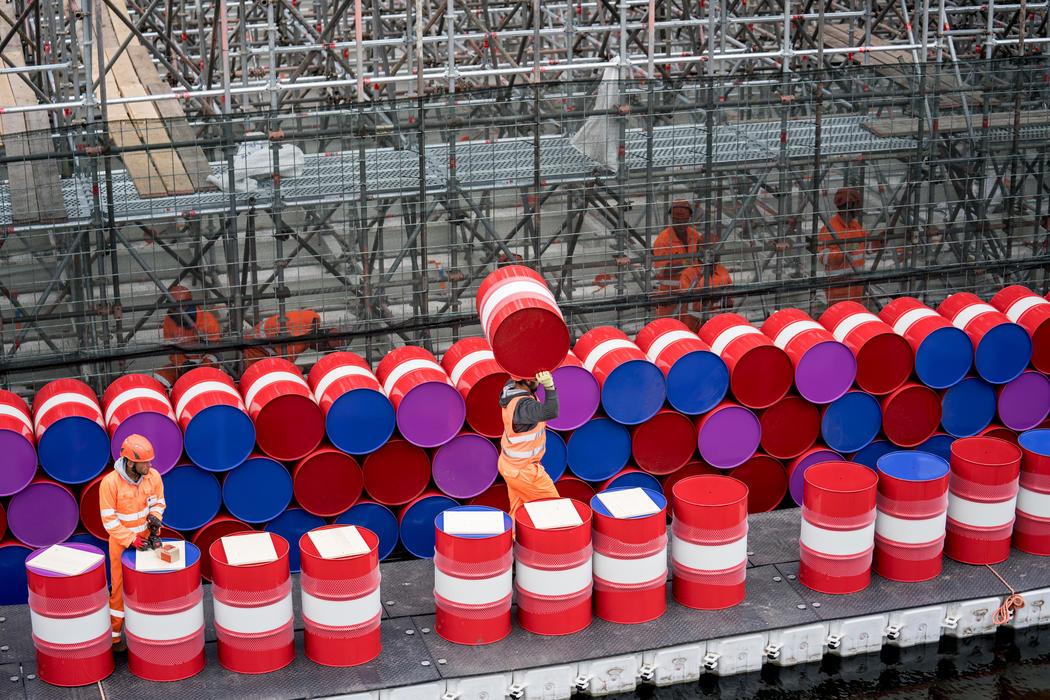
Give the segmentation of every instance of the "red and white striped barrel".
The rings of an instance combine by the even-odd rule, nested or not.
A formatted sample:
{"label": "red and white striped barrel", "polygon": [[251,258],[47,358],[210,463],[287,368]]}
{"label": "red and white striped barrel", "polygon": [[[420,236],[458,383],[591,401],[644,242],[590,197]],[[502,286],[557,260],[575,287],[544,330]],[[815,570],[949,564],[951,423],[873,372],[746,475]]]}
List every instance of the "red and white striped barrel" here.
{"label": "red and white striped barrel", "polygon": [[[662,493],[643,488],[605,491],[592,497],[591,505],[594,516],[593,549],[594,606],[597,616],[607,621],[624,624],[636,624],[656,619],[666,613],[667,563],[667,528],[666,501]],[[602,502],[602,495],[624,490],[639,491],[660,509],[655,513],[634,517],[616,517]]]}
{"label": "red and white striped barrel", "polygon": [[480,285],[476,297],[476,307],[485,335],[497,361],[511,375],[521,378],[530,378],[540,371],[551,371],[561,363],[569,349],[569,332],[555,298],[541,275],[527,267],[514,265],[501,268],[489,274]]}
{"label": "red and white striped barrel", "polygon": [[32,561],[49,548],[40,549],[30,554],[25,561],[27,575],[29,612],[37,662],[37,674],[42,680],[54,686],[73,687],[93,684],[109,676],[114,669],[106,574],[103,552],[95,546],[77,543],[70,543],[63,546],[98,555],[98,562],[83,572],[70,576],[35,567]]}
{"label": "red and white striped barrel", "polygon": [[[435,520],[436,533],[434,561],[435,630],[445,639],[457,644],[476,645],[495,643],[507,636],[511,629],[512,567],[513,528],[510,516],[503,512],[486,506],[461,506],[442,511]],[[499,526],[486,529],[489,519],[498,520]]]}
{"label": "red and white striped barrel", "polygon": [[342,451],[352,454],[366,454],[374,451],[383,445],[392,435],[395,427],[395,413],[370,366],[364,359],[354,353],[340,351],[322,356],[308,374],[307,381],[325,418],[325,429],[330,441]]}
{"label": "red and white striped barrel", "polygon": [[375,659],[382,650],[380,624],[382,613],[378,548],[380,540],[376,534],[364,527],[336,524],[315,529],[311,532],[335,529],[355,530],[367,547],[367,551],[334,558],[324,558],[307,532],[300,538],[301,574],[300,581],[305,653],[312,661],[326,666],[345,667],[359,665]]}
{"label": "red and white striped barrel", "polygon": [[627,335],[618,329],[610,326],[599,326],[585,333],[576,343],[573,350],[588,371],[592,372],[600,384],[602,405],[609,417],[622,424],[635,425],[652,418],[662,406],[666,397],[666,383],[663,373]]}
{"label": "red and white striped barrel", "polygon": [[847,462],[823,462],[806,469],[800,540],[800,560],[798,580],[804,585],[819,592],[831,594],[847,594],[862,590],[869,585],[874,546],[878,476],[876,472],[858,464]]}
{"label": "red and white striped barrel", "polygon": [[938,307],[938,312],[951,321],[952,325],[962,330],[970,337],[975,350],[974,361],[977,372],[985,380],[994,384],[1004,384],[1016,378],[1028,365],[1032,351],[1032,342],[1026,331],[993,306],[984,302],[977,295],[967,292],[960,292],[948,296]]}
{"label": "red and white striped barrel", "polygon": [[35,394],[32,407],[38,454],[42,468],[52,477],[64,483],[83,483],[97,476],[110,460],[109,437],[106,432],[102,411],[94,391],[84,382],[74,379],[60,379],[47,383]]}
{"label": "red and white striped barrel", "polygon": [[[187,454],[194,463],[208,471],[226,471],[240,465],[249,455],[254,447],[256,439],[255,429],[235,382],[224,372],[216,368],[201,367],[192,370],[180,377],[171,390],[171,400],[180,427],[184,435],[184,446]],[[223,441],[214,440],[216,434],[223,434]]]}
{"label": "red and white striped barrel", "polygon": [[897,581],[912,582],[928,580],[940,574],[946,526],[949,465],[944,459],[929,453],[914,451],[896,451],[884,455],[877,461],[878,483],[873,570],[884,578]]}
{"label": "red and white striped barrel", "polygon": [[153,681],[176,681],[188,678],[200,672],[205,664],[205,631],[203,593],[200,572],[200,552],[192,543],[185,543],[185,568],[167,571],[141,572],[136,569],[136,551],[130,550],[125,552],[121,560],[125,603],[125,633],[127,642],[129,670],[138,677]]}
{"label": "red and white striped barrel", "polygon": [[725,362],[730,374],[730,390],[740,403],[750,408],[760,409],[769,407],[784,397],[790,389],[793,381],[793,370],[790,358],[758,329],[750,324],[744,317],[734,313],[724,313],[714,317],[700,328],[699,337]]}
{"label": "red and white striped barrel", "polygon": [[891,301],[879,311],[878,317],[892,327],[893,331],[907,340],[913,351],[915,374],[924,384],[936,389],[948,388],[962,380],[971,368],[973,359],[973,348],[968,336],[934,310],[913,297],[901,297]]}
{"label": "red and white striped barrel", "polygon": [[1033,351],[1031,361],[1033,367],[1044,373],[1050,373],[1050,301],[1021,285],[1011,285],[1001,290],[991,298],[990,304],[998,310],[1005,314],[1010,321],[1024,327],[1032,339]]}
{"label": "red and white striped barrel", "polygon": [[660,368],[666,378],[668,401],[677,410],[690,415],[700,414],[710,409],[723,399],[728,388],[729,374],[725,364],[698,335],[677,319],[663,318],[650,322],[637,333],[635,340],[639,347],[656,366]]}
{"label": "red and white striped barrel", "polygon": [[672,591],[675,600],[685,607],[704,610],[721,609],[738,605],[746,596],[748,488],[741,481],[727,476],[702,474],[681,479],[672,487],[672,505],[673,519],[671,529]]}
{"label": "red and white striped barrel", "polygon": [[0,474],[0,496],[9,496],[15,494],[29,484],[36,472],[37,460],[35,447],[36,443],[30,411],[25,401],[17,395],[8,391],[0,390],[0,453],[5,454],[6,467]]}
{"label": "red and white striped barrel", "polygon": [[843,301],[832,305],[821,316],[819,321],[837,340],[851,349],[857,360],[856,382],[858,387],[866,392],[877,395],[887,394],[902,385],[911,374],[914,362],[913,350],[906,340],[894,332],[892,327],[856,301]]}
{"label": "red and white striped barrel", "polygon": [[240,389],[249,414],[256,427],[257,441],[260,449],[273,458],[280,460],[297,460],[312,452],[320,443],[324,435],[324,423],[321,411],[302,372],[293,363],[281,358],[266,358],[255,363],[245,371],[240,380]]}
{"label": "red and white striped barrel", "polygon": [[1013,539],[1015,547],[1021,551],[1042,556],[1050,556],[1050,430],[1044,428],[1025,432],[1019,438],[1022,455],[1020,479]]}
{"label": "red and white striped barrel", "polygon": [[761,326],[762,332],[789,355],[795,369],[794,375],[796,388],[802,396],[813,403],[826,404],[836,400],[847,392],[856,378],[857,363],[852,351],[803,311],[791,307],[773,313]]}
{"label": "red and white striped barrel", "polygon": [[441,365],[446,372],[466,403],[466,421],[478,433],[487,437],[499,437],[503,434],[502,415],[499,405],[499,397],[509,376],[495,359],[494,355],[487,341],[480,337],[468,337],[455,342],[442,356]]}
{"label": "red and white striped barrel", "polygon": [[308,384],[318,405],[326,415],[336,401],[346,393],[362,388],[381,392],[381,385],[367,362],[356,353],[341,351],[324,355],[312,368],[307,378]]}
{"label": "red and white striped barrel", "polygon": [[441,446],[458,434],[466,417],[466,404],[433,354],[423,348],[414,346],[403,346],[390,351],[377,366],[377,376],[397,412],[397,425],[403,437],[413,444],[429,448]]}
{"label": "red and white striped barrel", "polygon": [[573,498],[547,499],[541,502],[560,500],[569,502],[579,516],[579,524],[564,525],[537,523],[530,513],[530,503],[519,509],[515,515],[515,584],[519,626],[535,634],[554,636],[573,634],[589,626],[592,620],[592,512],[588,505]]}
{"label": "red and white striped barrel", "polygon": [[1000,563],[1009,557],[1018,493],[1021,458],[1021,449],[1008,441],[987,437],[969,437],[955,440],[951,447],[948,513],[945,554],[954,560],[976,565]]}
{"label": "red and white striped barrel", "polygon": [[149,439],[154,448],[153,468],[161,474],[168,472],[181,458],[183,450],[183,437],[165,387],[155,378],[142,374],[130,374],[119,378],[111,383],[102,396],[102,407],[107,430],[111,438],[111,451],[114,459],[119,457],[122,444],[125,438],[132,434],[139,434]]}
{"label": "red and white striped barrel", "polygon": [[281,536],[268,532],[277,555],[276,561],[235,566],[228,562],[223,544],[246,534],[225,535],[212,543],[210,549],[213,603],[219,662],[226,669],[237,673],[254,674],[268,673],[289,665],[295,658],[293,622],[294,622],[289,563],[289,543]]}

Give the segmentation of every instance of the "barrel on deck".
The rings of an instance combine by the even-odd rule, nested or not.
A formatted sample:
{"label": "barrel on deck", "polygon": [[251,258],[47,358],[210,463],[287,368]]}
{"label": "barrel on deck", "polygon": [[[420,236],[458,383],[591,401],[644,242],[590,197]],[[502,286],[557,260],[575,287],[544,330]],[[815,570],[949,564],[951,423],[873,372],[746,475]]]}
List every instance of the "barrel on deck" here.
{"label": "barrel on deck", "polygon": [[856,301],[843,301],[832,305],[820,316],[820,322],[834,337],[852,350],[857,360],[856,382],[858,387],[866,392],[877,395],[887,394],[902,385],[910,377],[914,364],[914,354],[911,347],[903,337],[896,334],[891,326]]}
{"label": "barrel on deck", "polygon": [[879,317],[893,328],[894,332],[907,340],[914,352],[915,374],[922,383],[934,389],[942,389],[952,386],[964,378],[973,365],[973,346],[968,336],[935,311],[913,297],[900,297],[887,304],[879,313]]}
{"label": "barrel on deck", "polygon": [[165,387],[155,378],[142,374],[128,374],[112,382],[101,397],[105,423],[111,439],[111,452],[113,459],[117,459],[124,440],[131,435],[136,434],[146,437],[154,448],[153,468],[163,475],[177,464],[183,453],[183,435]]}
{"label": "barrel on deck", "polygon": [[1033,367],[1043,373],[1050,373],[1050,301],[1020,285],[1011,285],[997,292],[990,300],[990,304],[1005,315],[1010,321],[1019,325],[1025,329],[1031,338],[1033,348],[1031,362]]}
{"label": "barrel on deck", "polygon": [[322,356],[311,370],[307,378],[309,386],[324,416],[325,431],[332,444],[339,449],[350,454],[367,454],[379,448],[392,436],[395,426],[395,412],[370,366],[363,358],[351,352],[335,352]]}
{"label": "barrel on deck", "polygon": [[636,425],[653,417],[661,408],[666,397],[666,381],[660,369],[647,358],[644,352],[621,331],[609,326],[601,326],[588,331],[577,342],[573,350],[583,363],[585,368],[593,373],[601,388],[601,404],[607,415],[618,422],[627,425]]}
{"label": "barrel on deck", "polygon": [[778,347],[786,352],[794,365],[794,379],[796,388],[802,396],[813,403],[822,404],[830,403],[847,392],[854,381],[857,371],[857,362],[853,352],[807,314],[799,309],[787,308],[774,313],[762,324],[762,331]]}
{"label": "barrel on deck", "polygon": [[709,410],[723,400],[729,385],[729,373],[724,361],[704,342],[683,323],[676,319],[664,318],[653,321],[641,329],[634,339],[638,346],[646,355],[665,375],[668,401],[675,410],[690,415],[696,415]]}
{"label": "barrel on deck", "polygon": [[953,559],[970,564],[996,564],[1008,558],[1015,517],[1022,452],[1020,448],[1004,440],[987,437],[971,437],[955,440],[951,449],[947,535],[944,554]]}
{"label": "barrel on deck", "polygon": [[184,447],[189,458],[204,470],[220,472],[230,470],[242,463],[252,453],[256,438],[255,428],[234,382],[226,373],[216,368],[203,367],[189,371],[177,380],[171,392],[171,398],[179,424],[184,434]]}
{"label": "barrel on deck", "polygon": [[1025,329],[1011,321],[1006,315],[970,292],[960,292],[947,297],[938,307],[938,311],[957,328],[967,333],[974,346],[974,363],[976,370],[981,377],[992,384],[1003,384],[1018,377],[1028,364],[1032,354],[1032,341]]}
{"label": "barrel on deck", "polygon": [[794,372],[791,360],[783,350],[775,346],[771,340],[739,314],[726,313],[715,316],[701,327],[699,336],[726,364],[730,377],[730,389],[735,399],[745,406],[754,409],[768,408],[786,396],[792,385]]}
{"label": "barrel on deck", "polygon": [[265,523],[279,516],[290,504],[293,494],[293,479],[287,468],[279,462],[258,452],[252,455],[241,464],[226,474],[222,484],[222,501],[231,515],[247,523]]}
{"label": "barrel on deck", "polygon": [[67,484],[85,483],[100,474],[110,460],[110,440],[105,428],[102,412],[93,389],[77,379],[59,379],[48,383],[35,394],[33,402],[34,429],[37,440],[37,452],[42,469],[54,479]]}
{"label": "barrel on deck", "polygon": [[915,451],[895,451],[880,458],[877,465],[879,477],[873,567],[876,573],[890,580],[912,582],[928,580],[941,574],[948,502],[949,464],[933,454]]}
{"label": "barrel on deck", "polygon": [[1023,451],[1013,538],[1014,546],[1021,551],[1042,556],[1050,556],[1050,429],[1037,429],[1023,433],[1019,438],[1019,445]]}
{"label": "barrel on deck", "polygon": [[496,360],[487,340],[480,337],[468,337],[455,342],[444,354],[441,360],[442,367],[448,374],[452,383],[463,397],[466,407],[466,421],[475,432],[487,437],[500,437],[503,432],[502,412],[499,403],[501,392],[509,377]]}
{"label": "barrel on deck", "polygon": [[255,425],[258,444],[261,450],[276,459],[289,461],[301,459],[318,447],[324,435],[324,417],[303,375],[293,363],[280,358],[266,358],[251,365],[241,377],[240,388],[247,410]]}
{"label": "barrel on deck", "polygon": [[466,414],[465,402],[433,355],[422,347],[403,346],[390,351],[377,367],[377,376],[395,409],[397,426],[402,436],[410,442],[421,447],[430,448],[443,445],[457,435],[463,424]]}
{"label": "barrel on deck", "polygon": [[699,452],[704,461],[716,467],[729,469],[741,465],[756,452],[760,441],[761,427],[758,417],[748,408],[725,400],[713,410],[697,418],[697,444]]}
{"label": "barrel on deck", "polygon": [[36,442],[30,411],[24,400],[12,392],[0,390],[0,454],[4,455],[5,467],[0,472],[0,496],[10,496],[25,488],[32,480],[36,472],[37,463]]}
{"label": "barrel on deck", "polygon": [[[574,430],[593,418],[600,404],[601,394],[599,383],[572,351],[569,351],[563,361],[551,374],[558,392],[559,404],[559,416],[546,424],[551,428],[561,431],[569,431]],[[546,397],[542,386],[537,389],[537,396],[541,401]]]}

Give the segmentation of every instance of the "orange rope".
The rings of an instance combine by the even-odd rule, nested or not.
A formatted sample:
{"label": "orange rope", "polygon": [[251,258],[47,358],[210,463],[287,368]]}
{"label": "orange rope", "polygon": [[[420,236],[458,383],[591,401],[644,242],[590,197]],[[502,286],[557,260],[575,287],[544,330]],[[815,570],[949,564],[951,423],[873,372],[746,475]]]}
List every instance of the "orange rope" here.
{"label": "orange rope", "polygon": [[1024,598],[1014,590],[1012,586],[993,568],[989,565],[985,566],[997,577],[1010,592],[1010,595],[1005,598],[1003,602],[995,612],[993,618],[995,625],[999,626],[1007,623],[1011,618],[1012,613],[1016,610],[1023,608],[1026,604]]}

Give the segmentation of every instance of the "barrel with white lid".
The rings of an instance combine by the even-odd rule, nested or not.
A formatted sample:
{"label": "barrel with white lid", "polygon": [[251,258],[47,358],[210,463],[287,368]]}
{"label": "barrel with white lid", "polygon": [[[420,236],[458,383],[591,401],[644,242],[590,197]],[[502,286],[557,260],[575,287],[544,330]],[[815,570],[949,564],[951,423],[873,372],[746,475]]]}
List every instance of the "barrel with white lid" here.
{"label": "barrel with white lid", "polygon": [[[565,635],[575,633],[587,627],[592,622],[592,511],[586,504],[573,498],[536,500],[525,504],[515,513],[515,588],[517,600],[519,625],[530,633],[545,635]],[[564,493],[563,484],[558,483],[559,491]]]}
{"label": "barrel with white lid", "polygon": [[205,629],[203,594],[200,571],[201,551],[191,543],[185,543],[183,566],[170,570],[138,570],[137,553],[134,549],[125,550],[121,558],[125,609],[125,633],[127,642],[129,670],[138,677],[153,681],[176,681],[188,678],[200,672],[205,666]]}
{"label": "barrel with white lid", "polygon": [[844,462],[824,462],[806,470],[800,539],[799,582],[815,591],[831,594],[848,594],[862,590],[869,585],[873,558],[878,477],[875,471],[854,463]]}
{"label": "barrel with white lid", "polygon": [[[294,621],[289,563],[289,542],[280,536],[272,533],[240,533],[221,537],[210,544],[213,604],[219,663],[226,669],[237,673],[252,674],[270,673],[286,666],[295,659]],[[242,549],[239,539],[268,537],[277,558],[254,557],[247,556],[242,564],[232,564],[226,547]],[[261,549],[253,541],[253,551]]]}
{"label": "barrel with white lid", "polygon": [[945,536],[949,474],[949,464],[937,455],[916,451],[894,451],[880,457],[877,462],[878,484],[873,570],[881,576],[894,581],[914,582],[927,580],[940,575]]}
{"label": "barrel with white lid", "polygon": [[607,415],[614,420],[625,425],[636,425],[653,417],[662,407],[667,395],[666,381],[660,369],[647,358],[646,354],[621,331],[610,326],[600,326],[584,334],[577,342],[573,350],[586,369],[594,374],[601,388],[601,403]]}
{"label": "barrel with white lid", "polygon": [[991,437],[970,437],[957,439],[951,447],[947,534],[944,553],[950,558],[969,564],[995,564],[1009,558],[1018,492],[1022,456],[1021,449],[1011,442]]}
{"label": "barrel with white lid", "polygon": [[1022,458],[1013,540],[1015,548],[1028,553],[1043,556],[1050,556],[1050,429],[1037,429],[1024,432],[1018,440],[1022,453]]}
{"label": "barrel with white lid", "polygon": [[439,513],[435,520],[435,542],[434,563],[435,631],[443,638],[456,644],[477,645],[494,643],[507,636],[511,629],[512,570],[513,527],[510,517],[505,512],[484,506],[457,506]]}
{"label": "barrel with white lid", "polygon": [[111,454],[114,459],[118,459],[123,441],[130,435],[136,434],[146,437],[154,448],[153,468],[162,475],[176,465],[183,452],[183,436],[165,387],[155,378],[142,374],[128,374],[112,382],[102,395],[102,407],[106,426],[111,438]]}
{"label": "barrel with white lid", "polygon": [[297,460],[309,454],[319,445],[324,435],[324,419],[316,400],[300,370],[293,363],[281,358],[266,358],[251,365],[241,377],[240,388],[247,410],[255,425],[257,442],[262,451],[278,460]]}
{"label": "barrel with white lid", "polygon": [[672,593],[675,600],[685,607],[703,610],[715,610],[735,606],[745,599],[746,593],[748,488],[741,482],[731,477],[718,475],[698,475],[683,479],[674,484],[672,491],[671,559],[672,565]]}
{"label": "barrel with white lid", "polygon": [[325,418],[325,431],[332,444],[339,449],[350,454],[365,454],[376,450],[390,438],[395,428],[395,413],[378,380],[365,360],[354,353],[341,351],[327,354],[320,358],[308,374],[307,381]]}
{"label": "barrel with white lid", "polygon": [[791,388],[793,380],[793,368],[790,358],[758,329],[737,313],[726,313],[715,316],[701,327],[699,336],[726,364],[730,377],[730,390],[738,402],[752,409],[767,408],[783,398]]}
{"label": "barrel with white lid", "polygon": [[300,539],[301,567],[300,581],[305,653],[314,662],[331,667],[349,667],[369,662],[379,655],[382,649],[380,624],[382,613],[378,548],[379,537],[367,528],[348,525],[335,524],[321,527],[304,534]]}
{"label": "barrel with white lid", "polygon": [[463,398],[452,383],[448,375],[431,353],[421,347],[403,346],[390,351],[378,365],[377,376],[396,411],[396,423],[402,437],[420,447],[432,448],[445,444],[459,433],[466,415],[466,406]]}
{"label": "barrel with white lid", "polygon": [[1003,313],[970,292],[960,292],[947,297],[938,307],[938,312],[946,318],[957,328],[967,333],[974,346],[974,365],[979,375],[988,382],[995,384],[1003,384],[1018,377],[1028,364],[1032,354],[1032,340],[1026,330],[1012,321]]}
{"label": "barrel with white lid", "polygon": [[665,375],[667,387],[667,399],[673,408],[685,414],[696,415],[711,409],[724,398],[729,386],[729,373],[724,361],[705,343],[683,323],[676,319],[664,318],[653,321],[641,329],[636,336],[635,342],[646,355]]}
{"label": "barrel with white lid", "polygon": [[5,467],[0,472],[0,496],[9,496],[19,491],[31,482],[36,472],[37,464],[36,442],[30,411],[25,401],[17,395],[5,390],[0,390],[0,453],[5,457]]}
{"label": "barrel with white lid", "polygon": [[[593,418],[600,404],[601,394],[599,383],[573,352],[569,351],[563,361],[551,374],[558,391],[559,405],[559,416],[547,422],[547,427],[564,432],[574,430]],[[545,397],[545,390],[540,386],[537,391],[537,398],[542,401]]]}
{"label": "barrel with white lid", "polygon": [[500,396],[509,376],[497,362],[487,341],[480,337],[468,337],[455,342],[442,356],[441,366],[448,374],[453,384],[463,397],[466,405],[466,421],[474,431],[487,437],[500,437],[503,432],[502,416],[499,401]]}
{"label": "barrel with white lid", "polygon": [[997,292],[990,300],[990,304],[1007,316],[1010,321],[1023,327],[1031,337],[1033,350],[1031,359],[1032,367],[1044,373],[1050,373],[1050,301],[1021,285],[1011,285]]}
{"label": "barrel with white lid", "polygon": [[48,475],[62,483],[73,484],[85,483],[100,474],[110,460],[110,439],[105,429],[103,414],[95,393],[87,384],[75,379],[59,379],[48,383],[35,394],[33,402],[34,429],[37,440],[37,452],[41,466]]}
{"label": "barrel with white lid", "polygon": [[915,374],[922,383],[932,388],[943,389],[952,386],[964,378],[973,365],[973,346],[968,336],[935,311],[913,297],[901,297],[888,303],[878,314],[880,318],[892,327],[895,333],[905,338],[913,348]]}
{"label": "barrel with white lid", "polygon": [[497,361],[505,371],[518,378],[532,378],[540,371],[554,369],[561,363],[569,348],[569,332],[554,295],[540,274],[525,266],[511,265],[499,269],[489,274],[480,285],[476,297],[476,306],[485,335]]}
{"label": "barrel with white lid", "polygon": [[201,367],[188,372],[178,379],[171,391],[171,399],[179,425],[183,431],[186,454],[194,463],[206,470],[220,472],[232,469],[240,464],[250,455],[255,444],[256,431],[235,383],[225,372],[215,368]]}
{"label": "barrel with white lid", "polygon": [[866,392],[877,395],[889,393],[905,382],[912,373],[914,362],[914,355],[910,345],[903,337],[894,333],[893,328],[856,301],[843,301],[832,305],[821,315],[819,321],[834,337],[852,350],[857,360],[856,382],[858,387]]}
{"label": "barrel with white lid", "polygon": [[761,330],[778,347],[786,352],[794,365],[794,379],[796,388],[802,396],[813,403],[824,404],[831,402],[845,394],[853,383],[857,372],[857,361],[852,351],[806,313],[798,309],[788,308],[773,313],[762,325]]}
{"label": "barrel with white lid", "polygon": [[[77,568],[86,567],[77,573],[66,573],[54,568],[44,568],[43,562],[56,552],[49,552],[50,547],[33,551],[23,562],[29,594],[29,614],[36,653],[37,676],[45,682],[59,687],[75,687],[95,684],[110,675],[114,669],[106,574],[103,550],[91,545],[78,543],[59,545],[59,551],[74,550],[69,553],[77,558]],[[33,564],[39,558],[41,564]]]}

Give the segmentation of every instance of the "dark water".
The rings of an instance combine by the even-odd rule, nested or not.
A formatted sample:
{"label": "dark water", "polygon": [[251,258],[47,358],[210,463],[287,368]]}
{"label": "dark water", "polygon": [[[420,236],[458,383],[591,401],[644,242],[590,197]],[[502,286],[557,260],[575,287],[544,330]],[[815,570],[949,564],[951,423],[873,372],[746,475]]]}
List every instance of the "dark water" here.
{"label": "dark water", "polygon": [[942,639],[940,644],[906,649],[884,648],[881,654],[842,659],[826,656],[821,663],[780,669],[767,666],[761,673],[723,678],[704,676],[698,684],[662,688],[642,687],[634,694],[615,696],[615,700],[649,699],[678,700],[701,698],[752,699],[859,700],[873,698],[892,700],[918,699],[939,700],[1050,700],[1050,631],[1050,627],[1016,631],[1003,629],[996,634],[964,640]]}

